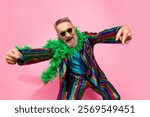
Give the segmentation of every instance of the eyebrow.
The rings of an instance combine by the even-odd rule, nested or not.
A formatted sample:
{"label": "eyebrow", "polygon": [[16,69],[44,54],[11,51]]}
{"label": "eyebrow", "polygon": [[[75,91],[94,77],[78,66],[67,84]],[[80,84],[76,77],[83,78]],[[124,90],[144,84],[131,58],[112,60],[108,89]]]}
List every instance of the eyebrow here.
{"label": "eyebrow", "polygon": [[65,30],[59,32],[66,32],[68,29],[72,28],[73,30],[73,27],[70,27]]}

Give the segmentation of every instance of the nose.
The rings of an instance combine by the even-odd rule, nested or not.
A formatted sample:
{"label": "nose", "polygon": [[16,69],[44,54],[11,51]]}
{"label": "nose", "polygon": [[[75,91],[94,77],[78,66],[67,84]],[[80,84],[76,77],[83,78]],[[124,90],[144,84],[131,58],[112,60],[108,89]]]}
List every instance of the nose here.
{"label": "nose", "polygon": [[70,37],[71,34],[67,32],[66,33],[66,37]]}

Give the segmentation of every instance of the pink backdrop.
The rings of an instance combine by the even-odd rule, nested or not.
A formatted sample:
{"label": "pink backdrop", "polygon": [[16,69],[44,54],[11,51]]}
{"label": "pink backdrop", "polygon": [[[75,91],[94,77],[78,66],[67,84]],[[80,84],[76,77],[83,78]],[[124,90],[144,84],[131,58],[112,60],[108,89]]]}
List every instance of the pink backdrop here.
{"label": "pink backdrop", "polygon": [[[48,61],[28,66],[22,66],[22,67],[15,65],[16,66],[8,65],[5,61],[5,54],[9,49],[13,48],[17,45],[23,46],[24,45],[29,45],[33,47],[39,47],[43,45],[50,38],[55,38],[56,34],[53,25],[55,21],[59,18],[66,16],[70,17],[73,23],[78,26],[80,30],[84,31],[84,30],[97,32],[103,30],[103,29],[126,24],[130,26],[133,34],[133,39],[130,44],[126,45],[121,45],[97,44],[95,47],[95,55],[98,63],[101,67],[109,79],[118,91],[123,99],[150,99],[150,84],[149,86],[150,78],[149,70],[150,64],[150,57],[149,53],[150,47],[149,45],[150,41],[149,35],[150,19],[150,15],[149,0],[80,0],[14,0],[0,0],[0,37],[1,41],[0,46],[0,65],[1,69],[0,78],[0,99],[56,99],[58,91],[59,84],[58,77],[51,83],[47,85],[43,85],[40,80],[40,75],[44,69],[46,69],[48,65]],[[89,89],[85,92],[84,99],[101,99],[96,93]]]}

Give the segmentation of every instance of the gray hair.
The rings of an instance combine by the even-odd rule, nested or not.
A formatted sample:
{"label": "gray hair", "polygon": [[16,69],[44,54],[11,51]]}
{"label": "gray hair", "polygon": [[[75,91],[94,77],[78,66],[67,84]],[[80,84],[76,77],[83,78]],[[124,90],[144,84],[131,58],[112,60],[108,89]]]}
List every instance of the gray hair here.
{"label": "gray hair", "polygon": [[57,25],[63,22],[70,22],[72,25],[72,23],[68,17],[63,17],[65,18],[61,18],[56,21],[54,25],[55,30],[57,26]]}

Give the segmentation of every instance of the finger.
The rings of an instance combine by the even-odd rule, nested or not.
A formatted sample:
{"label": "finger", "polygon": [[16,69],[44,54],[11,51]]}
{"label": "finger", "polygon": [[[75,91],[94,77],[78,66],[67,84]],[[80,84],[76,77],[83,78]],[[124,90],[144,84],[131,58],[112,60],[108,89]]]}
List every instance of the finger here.
{"label": "finger", "polygon": [[12,51],[15,55],[16,59],[19,59],[22,55],[17,49],[13,49]]}
{"label": "finger", "polygon": [[118,40],[121,42],[122,42],[122,38],[124,37],[120,36]]}
{"label": "finger", "polygon": [[120,29],[119,30],[116,35],[116,41],[119,40],[120,36],[121,37],[123,29],[122,28]]}
{"label": "finger", "polygon": [[10,64],[16,64],[16,61],[7,60],[7,63]]}
{"label": "finger", "polygon": [[128,38],[130,41],[132,39],[132,35],[129,31]]}
{"label": "finger", "polygon": [[7,56],[6,57],[6,62],[9,64],[16,64],[17,60],[14,58]]}
{"label": "finger", "polygon": [[129,40],[124,43],[126,44],[130,43],[129,42]]}
{"label": "finger", "polygon": [[6,56],[5,59],[8,60],[12,61],[16,61],[16,59],[8,56]]}
{"label": "finger", "polygon": [[13,49],[9,51],[6,53],[6,57],[7,56],[11,57],[15,59],[19,59],[20,58],[22,54],[16,49]]}
{"label": "finger", "polygon": [[124,31],[122,40],[122,44],[125,44],[126,38],[127,40],[128,32],[126,31]]}
{"label": "finger", "polygon": [[121,42],[123,37],[121,36],[120,36],[119,39]]}
{"label": "finger", "polygon": [[124,41],[125,44],[128,44],[132,38],[131,33],[129,32],[127,32],[127,35]]}
{"label": "finger", "polygon": [[128,37],[127,37],[126,41],[125,39],[125,44],[128,44],[131,40],[131,36],[130,36]]}
{"label": "finger", "polygon": [[6,53],[6,56],[12,58],[13,59],[17,59],[17,56],[11,51],[10,51]]}

